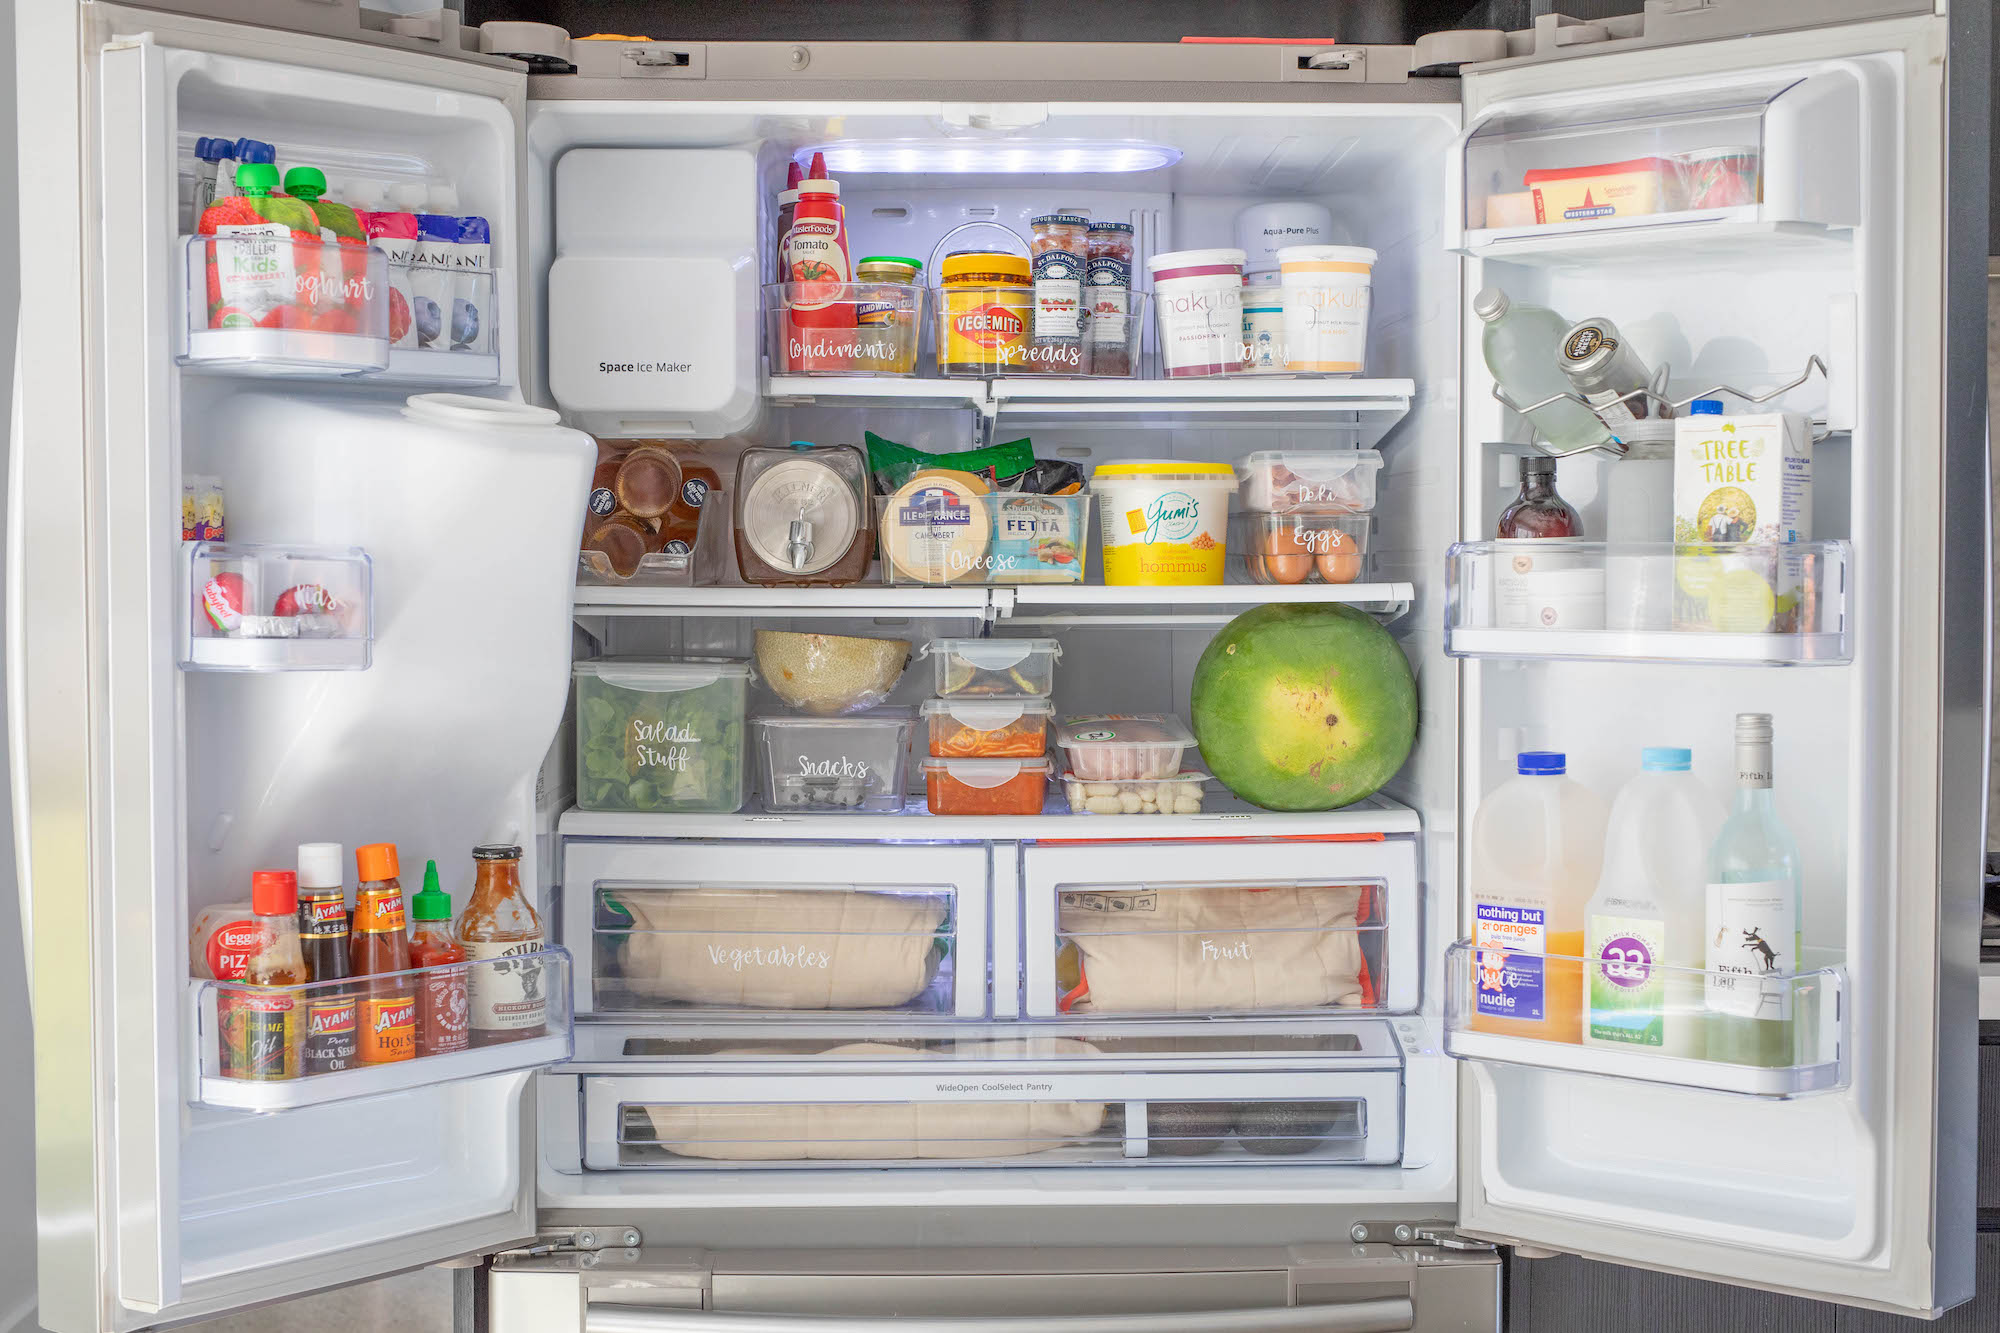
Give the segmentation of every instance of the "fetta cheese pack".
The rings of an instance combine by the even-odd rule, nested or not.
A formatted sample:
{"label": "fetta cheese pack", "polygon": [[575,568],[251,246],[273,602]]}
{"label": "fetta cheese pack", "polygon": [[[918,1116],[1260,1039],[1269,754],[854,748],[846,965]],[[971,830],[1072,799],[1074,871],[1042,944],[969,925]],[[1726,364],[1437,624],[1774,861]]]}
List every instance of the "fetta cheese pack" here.
{"label": "fetta cheese pack", "polygon": [[1645,215],[1679,209],[1679,166],[1672,158],[1646,157],[1617,162],[1560,169],[1531,170],[1525,173],[1524,182],[1533,198],[1534,221],[1541,224],[1592,221],[1607,218]]}

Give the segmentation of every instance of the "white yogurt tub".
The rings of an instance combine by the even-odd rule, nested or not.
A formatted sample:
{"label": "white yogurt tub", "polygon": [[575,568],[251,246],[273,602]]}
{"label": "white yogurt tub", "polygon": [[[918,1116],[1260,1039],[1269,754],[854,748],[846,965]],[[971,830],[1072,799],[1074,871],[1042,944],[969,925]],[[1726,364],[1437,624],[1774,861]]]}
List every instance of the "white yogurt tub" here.
{"label": "white yogurt tub", "polygon": [[1162,365],[1169,377],[1208,376],[1235,372],[1243,369],[1242,310],[1244,251],[1232,247],[1157,254],[1149,259]]}
{"label": "white yogurt tub", "polygon": [[1104,581],[1113,586],[1149,585],[1162,586],[1212,585],[1224,583],[1229,502],[1238,485],[1234,470],[1229,464],[1167,460],[1144,460],[1099,464],[1092,474],[1091,491],[1098,498]]}
{"label": "white yogurt tub", "polygon": [[1372,248],[1343,246],[1296,246],[1279,251],[1284,304],[1286,366],[1295,373],[1356,374],[1363,370],[1370,303],[1372,266],[1377,256]]}

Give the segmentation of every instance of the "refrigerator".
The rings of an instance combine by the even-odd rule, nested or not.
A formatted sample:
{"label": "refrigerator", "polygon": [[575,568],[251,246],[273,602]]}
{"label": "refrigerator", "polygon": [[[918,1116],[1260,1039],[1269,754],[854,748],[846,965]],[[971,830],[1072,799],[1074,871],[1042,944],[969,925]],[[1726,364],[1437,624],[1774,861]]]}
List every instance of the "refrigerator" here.
{"label": "refrigerator", "polygon": [[[1499,1328],[1501,1255],[1563,1254],[1928,1318],[1972,1296],[1978,897],[1984,814],[1990,541],[1982,361],[1987,18],[1978,5],[1713,3],[1394,46],[674,42],[326,3],[21,6],[22,311],[6,499],[9,768],[33,1005],[41,1322],[58,1333],[163,1326],[435,1263],[474,1270],[474,1314],[493,1330],[818,1329],[899,1316],[916,1328]],[[1415,748],[1380,794],[1328,812],[1272,813],[1211,786],[1199,811],[1104,818],[919,813],[805,815],[762,806],[709,814],[579,809],[577,664],[616,658],[749,661],[758,630],[977,641],[1017,664],[1022,640],[1054,642],[1061,714],[1186,712],[1202,649],[1240,612],[1282,601],[1358,606],[1396,637],[1417,680]],[[577,538],[601,438],[860,444],[864,430],[935,453],[1021,438],[1083,469],[1142,458],[1232,463],[1257,450],[1379,449],[1370,567],[1359,582],[1146,589],[1083,584],[797,587],[578,580]],[[1801,844],[1804,948],[1791,1061],[1756,1067],[1478,1032],[1465,829],[1523,750],[1551,749],[1607,799],[1651,744],[1681,745],[1726,800],[1736,713],[1772,715],[1777,808]],[[854,253],[934,258],[1055,210],[1132,224],[1136,302],[1150,255],[1230,245],[1247,204],[1305,199],[1374,256],[1365,370],[1349,377],[1163,377],[1149,318],[1130,379],[789,374],[765,342],[777,194],[816,151],[839,180]],[[1806,414],[1815,436],[1810,621],[1792,632],[1524,630],[1493,619],[1494,522],[1515,491],[1535,409],[1496,399],[1471,298],[1489,284],[1573,318],[1610,317],[1680,402],[1710,392]],[[306,841],[398,844],[407,888],[430,857],[462,907],[474,845],[512,842],[548,932],[533,1039],[276,1083],[223,1076],[218,984],[190,975],[189,932]],[[202,139],[267,141],[278,158],[488,220],[491,248],[408,296],[478,312],[455,346],[408,344],[403,325],[212,325],[214,246],[191,232]],[[1072,1004],[1091,895],[1162,903],[1275,890],[1337,909],[1348,988],[1280,999]],[[720,885],[790,903],[891,903],[869,946],[883,971],[919,969],[900,1002],[766,1010],[635,986],[635,937],[683,948],[672,908]],[[1525,174],[1721,147],[1756,155],[1751,192],[1625,214],[1520,219]],[[201,592],[231,570],[254,601],[307,583],[331,589],[343,618],[331,637],[219,637]],[[1601,450],[1559,460],[1560,491],[1596,526],[1618,458]],[[196,477],[222,479],[226,539],[185,542],[174,499]],[[395,292],[381,245],[315,261]],[[930,695],[936,658],[915,658],[890,701]],[[1128,929],[1142,995],[1167,956]],[[668,924],[635,922],[629,896],[649,894]]]}

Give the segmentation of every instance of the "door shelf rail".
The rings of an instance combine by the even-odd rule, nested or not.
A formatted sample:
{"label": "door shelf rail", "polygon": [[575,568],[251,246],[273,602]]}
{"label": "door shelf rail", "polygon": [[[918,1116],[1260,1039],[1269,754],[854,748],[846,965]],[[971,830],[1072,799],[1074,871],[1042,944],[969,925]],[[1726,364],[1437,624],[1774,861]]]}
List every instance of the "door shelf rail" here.
{"label": "door shelf rail", "polygon": [[1716,544],[1549,542],[1518,540],[1461,542],[1448,551],[1445,650],[1453,657],[1783,666],[1838,665],[1853,661],[1851,546],[1845,541]]}
{"label": "door shelf rail", "polygon": [[[1629,961],[1622,964],[1483,946],[1460,940],[1446,952],[1445,1052],[1458,1059],[1778,1099],[1845,1088],[1850,1080],[1847,975],[1840,965],[1793,973],[1726,972]],[[1580,1012],[1509,1019],[1524,1004],[1560,995],[1577,996]],[[1593,982],[1601,995],[1615,987],[1624,1006],[1592,1005]]]}
{"label": "door shelf rail", "polygon": [[[533,953],[353,979],[282,987],[257,987],[234,981],[195,979],[187,983],[186,1042],[190,1104],[213,1109],[265,1112],[288,1110],[557,1065],[572,1054],[570,956],[561,948],[547,948]],[[454,1008],[463,1016],[468,999],[491,985],[543,1008],[540,1024],[519,1029],[533,1034],[481,1045],[476,1031],[464,1030],[469,1044],[458,1050],[371,1063],[361,1061],[371,1039],[370,1006],[402,1030],[397,1046],[416,1053],[432,1039],[435,1012]],[[346,1068],[300,1075],[301,1062],[312,1058],[305,1044],[314,1029],[334,1042],[343,1023],[348,1035]],[[408,1018],[383,1001],[402,1001]],[[276,1054],[276,1042],[288,1043],[282,1058]],[[286,1076],[271,1076],[272,1064]],[[266,1033],[271,1045],[258,1049]]]}

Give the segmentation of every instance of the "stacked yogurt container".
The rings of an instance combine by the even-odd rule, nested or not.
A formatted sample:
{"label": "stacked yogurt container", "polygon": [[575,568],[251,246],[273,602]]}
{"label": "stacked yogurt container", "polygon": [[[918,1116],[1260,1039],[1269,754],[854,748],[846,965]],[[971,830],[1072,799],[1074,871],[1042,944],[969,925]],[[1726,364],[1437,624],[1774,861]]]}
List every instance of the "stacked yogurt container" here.
{"label": "stacked yogurt container", "polygon": [[1055,639],[997,638],[939,639],[927,641],[922,650],[935,669],[935,695],[922,706],[926,798],[931,814],[1041,814],[1051,767],[1048,749],[1054,671],[1062,649]]}
{"label": "stacked yogurt container", "polygon": [[1383,461],[1376,450],[1266,450],[1251,454],[1236,465],[1242,511],[1235,517],[1239,528],[1228,543],[1255,582],[1288,586],[1310,582],[1340,584],[1365,581],[1368,573],[1377,477]]}
{"label": "stacked yogurt container", "polygon": [[1327,208],[1303,200],[1255,204],[1237,215],[1237,244],[1243,255],[1241,305],[1244,371],[1257,374],[1349,375],[1361,373],[1364,364],[1374,250],[1337,243],[1342,236]]}

